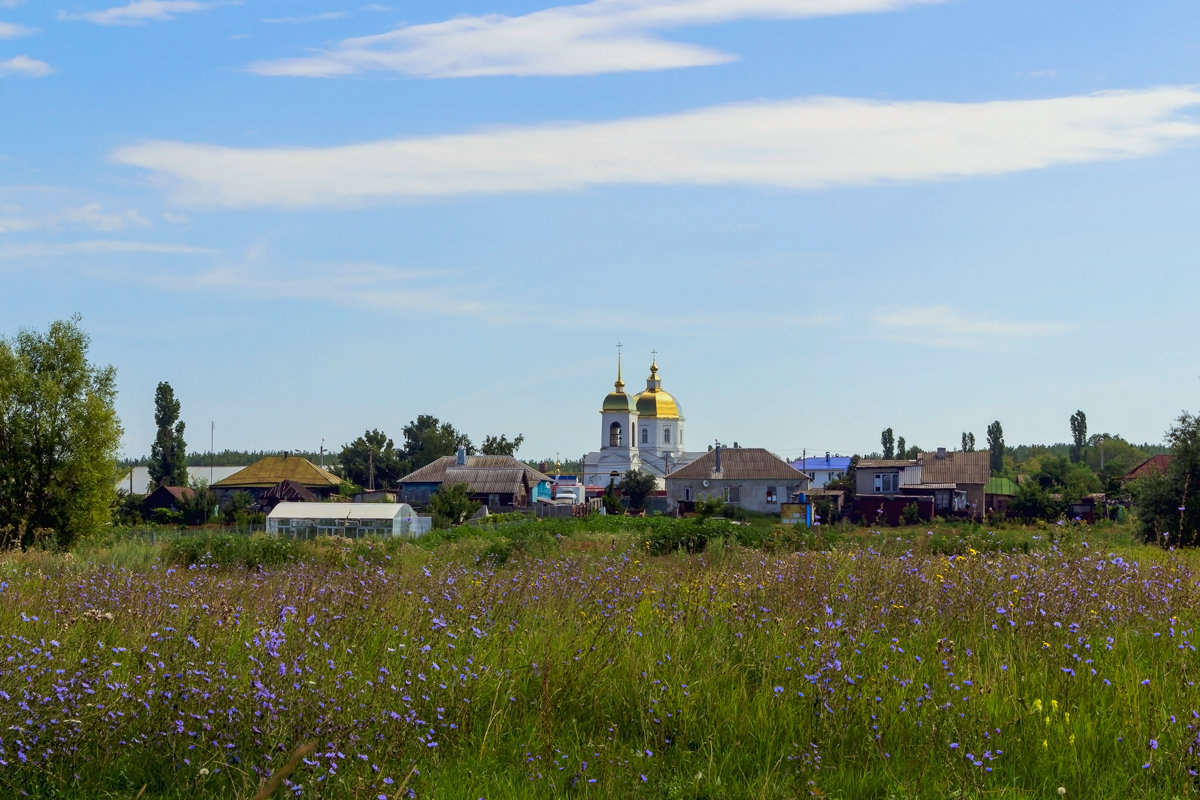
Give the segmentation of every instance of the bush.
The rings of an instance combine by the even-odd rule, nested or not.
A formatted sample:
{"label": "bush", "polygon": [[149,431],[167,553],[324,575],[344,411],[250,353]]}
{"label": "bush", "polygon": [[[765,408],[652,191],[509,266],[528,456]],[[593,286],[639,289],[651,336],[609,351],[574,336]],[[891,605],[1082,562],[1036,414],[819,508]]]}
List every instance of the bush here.
{"label": "bush", "polygon": [[296,541],[290,538],[262,535],[243,536],[237,535],[197,535],[181,537],[169,543],[166,549],[166,559],[170,562],[182,566],[197,564],[255,567],[276,565],[298,560],[300,551]]}

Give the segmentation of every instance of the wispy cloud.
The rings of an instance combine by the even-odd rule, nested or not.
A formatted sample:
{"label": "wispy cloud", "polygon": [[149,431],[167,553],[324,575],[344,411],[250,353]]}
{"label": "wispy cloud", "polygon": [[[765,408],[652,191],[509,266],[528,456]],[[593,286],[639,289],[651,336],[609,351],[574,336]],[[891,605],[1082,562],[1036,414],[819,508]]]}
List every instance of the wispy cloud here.
{"label": "wispy cloud", "polygon": [[166,243],[123,240],[89,240],[72,242],[33,242],[4,246],[0,246],[0,262],[38,258],[52,258],[82,255],[121,254],[134,254],[139,253],[169,255],[188,255],[211,254],[217,251],[208,248]]}
{"label": "wispy cloud", "polygon": [[111,155],[116,162],[152,170],[172,187],[181,203],[235,207],[276,206],[358,205],[392,200],[473,194],[559,191],[614,184],[742,184],[799,189],[955,179],[1078,163],[1147,156],[1200,137],[1200,126],[1183,112],[1200,104],[1200,90],[1168,87],[1029,101],[1003,101],[968,104],[933,102],[881,102],[836,97],[710,107],[686,113],[589,124],[558,124],[490,129],[473,133],[404,139],[325,148],[237,148],[156,140],[121,148]]}
{"label": "wispy cloud", "polygon": [[1015,346],[1026,346],[1030,341],[1048,338],[1069,330],[1072,326],[1058,322],[1044,322],[994,319],[981,315],[969,314],[946,305],[897,309],[876,314],[870,319],[876,327],[875,334],[881,338],[916,345],[941,348],[975,350],[1008,350]]}
{"label": "wispy cloud", "polygon": [[330,50],[306,57],[258,62],[249,68],[261,74],[318,77],[328,77],[370,71],[383,71],[428,77],[461,77],[495,75],[587,75],[611,72],[658,70],[719,64],[737,57],[712,49],[663,39],[657,32],[688,26],[707,25],[739,20],[800,18],[893,11],[913,6],[942,3],[948,0],[595,0],[585,4],[557,6],[515,17],[500,15],[466,16],[435,23],[404,26],[382,34],[343,40]]}
{"label": "wispy cloud", "polygon": [[195,273],[161,271],[151,274],[129,272],[108,274],[113,279],[129,279],[164,290],[185,292],[210,291],[267,299],[289,299],[314,301],[324,304],[389,314],[397,313],[467,317],[494,324],[529,318],[532,308],[510,303],[498,304],[493,299],[494,287],[480,286],[478,282],[448,281],[454,277],[443,271],[405,269],[372,264],[327,264],[283,270],[258,263],[263,254],[250,253],[244,261]]}
{"label": "wispy cloud", "polygon": [[54,69],[48,63],[23,55],[19,55],[6,60],[0,60],[0,77],[8,75],[22,75],[28,77],[44,77],[54,73]]}
{"label": "wispy cloud", "polygon": [[134,226],[150,225],[149,221],[135,210],[106,211],[100,203],[90,203],[78,207],[68,208],[52,214],[33,215],[23,214],[19,207],[0,207],[0,234],[20,232],[44,228],[81,226],[97,232],[112,232]]}
{"label": "wispy cloud", "polygon": [[167,21],[175,19],[178,15],[206,11],[222,5],[228,5],[230,1],[212,2],[197,0],[134,0],[127,5],[115,7],[99,11],[73,13],[62,11],[58,12],[58,19],[66,21],[86,21],[102,25],[133,25],[153,21]]}
{"label": "wispy cloud", "polygon": [[0,22],[0,39],[13,38],[30,35],[36,32],[35,29],[13,23]]}
{"label": "wispy cloud", "polygon": [[333,11],[314,14],[310,16],[266,18],[260,21],[269,24],[300,24],[331,20],[344,18],[347,14],[342,11]]}

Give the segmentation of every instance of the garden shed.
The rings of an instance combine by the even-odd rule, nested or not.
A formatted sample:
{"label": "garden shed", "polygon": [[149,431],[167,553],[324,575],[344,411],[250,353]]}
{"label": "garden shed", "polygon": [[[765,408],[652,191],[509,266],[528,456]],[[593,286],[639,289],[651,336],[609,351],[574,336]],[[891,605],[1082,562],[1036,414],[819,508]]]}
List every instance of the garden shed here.
{"label": "garden shed", "polygon": [[340,503],[318,502],[280,502],[269,514],[267,520],[267,533],[298,538],[313,538],[320,535],[328,535],[355,538],[370,535],[415,538],[429,531],[431,524],[430,517],[419,517],[410,505],[403,503]]}

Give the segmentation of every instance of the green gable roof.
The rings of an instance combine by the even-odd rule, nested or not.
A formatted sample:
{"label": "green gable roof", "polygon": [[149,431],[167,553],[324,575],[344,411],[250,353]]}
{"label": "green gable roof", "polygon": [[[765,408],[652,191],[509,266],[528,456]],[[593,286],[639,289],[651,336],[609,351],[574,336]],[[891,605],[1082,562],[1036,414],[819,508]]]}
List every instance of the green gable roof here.
{"label": "green gable roof", "polygon": [[985,494],[989,494],[1015,496],[1018,490],[1017,484],[1010,479],[1002,477],[992,477],[987,482],[984,489]]}

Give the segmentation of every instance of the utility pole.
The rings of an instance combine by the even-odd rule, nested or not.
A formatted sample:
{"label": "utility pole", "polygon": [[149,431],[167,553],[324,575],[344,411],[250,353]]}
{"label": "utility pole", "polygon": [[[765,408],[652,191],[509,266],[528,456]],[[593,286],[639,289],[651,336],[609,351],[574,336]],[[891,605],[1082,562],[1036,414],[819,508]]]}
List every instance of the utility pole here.
{"label": "utility pole", "polygon": [[211,487],[213,480],[214,449],[215,437],[215,421],[210,421],[210,479],[209,483]]}

